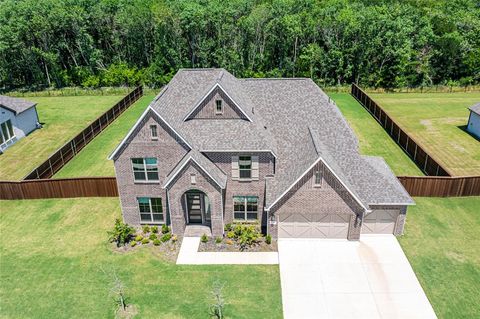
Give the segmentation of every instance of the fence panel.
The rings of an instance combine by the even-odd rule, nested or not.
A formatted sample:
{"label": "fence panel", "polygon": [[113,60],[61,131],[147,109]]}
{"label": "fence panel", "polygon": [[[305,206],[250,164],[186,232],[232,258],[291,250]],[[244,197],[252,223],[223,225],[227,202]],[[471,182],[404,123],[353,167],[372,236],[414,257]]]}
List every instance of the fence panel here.
{"label": "fence panel", "polygon": [[63,198],[86,197],[118,197],[118,191],[115,177],[79,177],[81,178],[61,179],[41,179],[18,181],[0,181],[0,199],[8,200],[19,199]]}
{"label": "fence panel", "polygon": [[369,112],[393,139],[410,157],[425,174],[433,176],[451,176],[447,169],[443,167],[429,154],[410,136],[404,131],[400,127],[384,110],[359,87],[353,83],[351,89],[352,96],[357,99],[361,105],[365,107]]}
{"label": "fence panel", "polygon": [[437,176],[399,176],[398,178],[407,191],[411,196],[440,197],[476,196],[480,196],[480,176],[451,177]]}
{"label": "fence panel", "polygon": [[90,142],[97,135],[101,132],[130,106],[136,102],[139,98],[143,96],[143,87],[139,86],[108,110],[96,119],[81,132],[61,147],[46,160],[26,176],[23,180],[42,179],[50,178],[58,171]]}

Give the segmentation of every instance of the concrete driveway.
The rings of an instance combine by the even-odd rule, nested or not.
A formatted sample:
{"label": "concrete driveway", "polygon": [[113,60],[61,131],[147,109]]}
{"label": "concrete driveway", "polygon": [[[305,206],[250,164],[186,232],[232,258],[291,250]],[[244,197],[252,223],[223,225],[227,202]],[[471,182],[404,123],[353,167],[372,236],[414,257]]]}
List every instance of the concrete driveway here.
{"label": "concrete driveway", "polygon": [[350,242],[346,240],[322,239],[279,239],[279,258],[284,318],[389,318],[437,318],[408,261],[395,237],[391,235],[362,235],[361,242]]}

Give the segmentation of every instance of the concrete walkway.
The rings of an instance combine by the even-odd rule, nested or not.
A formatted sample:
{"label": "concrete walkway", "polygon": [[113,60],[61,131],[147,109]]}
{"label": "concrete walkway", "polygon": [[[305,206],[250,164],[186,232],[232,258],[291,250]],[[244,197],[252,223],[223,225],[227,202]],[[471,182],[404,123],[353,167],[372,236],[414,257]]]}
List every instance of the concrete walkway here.
{"label": "concrete walkway", "polygon": [[420,318],[424,319],[437,318],[402,249],[393,235],[362,235],[360,242],[350,242],[346,240],[322,239],[280,239],[279,244],[279,256],[284,318],[371,318]]}
{"label": "concrete walkway", "polygon": [[200,243],[200,237],[183,237],[182,244],[177,259],[177,264],[188,264],[192,265],[199,264],[278,264],[278,252],[198,252],[198,248]]}

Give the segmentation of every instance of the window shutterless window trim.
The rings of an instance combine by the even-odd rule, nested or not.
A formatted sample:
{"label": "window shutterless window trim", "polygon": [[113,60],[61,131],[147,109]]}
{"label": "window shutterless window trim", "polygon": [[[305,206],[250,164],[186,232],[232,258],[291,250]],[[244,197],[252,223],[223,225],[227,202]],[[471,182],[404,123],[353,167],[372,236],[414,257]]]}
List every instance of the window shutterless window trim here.
{"label": "window shutterless window trim", "polygon": [[[215,100],[215,114],[223,114],[223,101],[219,99]],[[220,106],[220,110],[219,108]]]}
{"label": "window shutterless window trim", "polygon": [[[137,197],[137,201],[140,217],[140,223],[145,224],[165,224],[165,217],[163,213],[163,204],[161,198],[151,197]],[[148,214],[149,220],[144,219]],[[153,219],[157,216],[157,220]]]}
{"label": "window shutterless window trim", "polygon": [[158,138],[158,130],[157,125],[150,125],[150,135],[152,140],[157,140]]}
{"label": "window shutterless window trim", "polygon": [[[252,179],[252,156],[242,155],[244,156],[240,155],[238,161],[239,175],[239,179],[242,180],[248,180]],[[245,165],[241,165],[242,161],[245,162],[249,162],[249,164]],[[242,171],[244,175],[243,177],[242,175]],[[244,166],[243,168],[241,167]],[[243,161],[242,159],[243,157]]]}
{"label": "window shutterless window trim", "polygon": [[[159,180],[158,172],[157,159],[152,157],[146,158],[131,158],[132,167],[134,182],[140,182],[138,183],[147,182],[158,182]],[[138,177],[143,175],[143,179]],[[137,161],[137,163],[133,162]],[[134,166],[137,165],[137,167]]]}
{"label": "window shutterless window trim", "polygon": [[[234,220],[239,221],[254,221],[258,220],[258,196],[233,196],[233,204],[234,216]],[[249,203],[256,206],[256,210],[249,210]],[[243,209],[237,211],[235,206],[243,206]],[[243,218],[237,218],[239,217],[235,216],[240,214],[243,215]],[[253,219],[250,215],[256,215]],[[236,202],[241,204],[235,205]]]}
{"label": "window shutterless window trim", "polygon": [[0,144],[6,144],[10,141],[15,138],[15,133],[10,119],[8,119],[8,120],[0,124],[0,135],[2,135],[2,140],[3,140]]}
{"label": "window shutterless window trim", "polygon": [[314,175],[313,186],[316,187],[320,187],[322,186],[323,176],[323,171],[320,169],[314,171]]}

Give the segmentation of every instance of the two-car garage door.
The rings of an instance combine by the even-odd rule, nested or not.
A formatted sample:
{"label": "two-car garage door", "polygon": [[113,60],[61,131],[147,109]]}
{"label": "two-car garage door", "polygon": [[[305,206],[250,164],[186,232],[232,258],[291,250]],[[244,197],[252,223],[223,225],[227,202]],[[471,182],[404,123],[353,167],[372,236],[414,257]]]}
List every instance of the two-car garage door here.
{"label": "two-car garage door", "polygon": [[335,214],[313,213],[305,214],[292,212],[280,214],[278,226],[278,238],[347,238],[350,215],[344,214]]}

